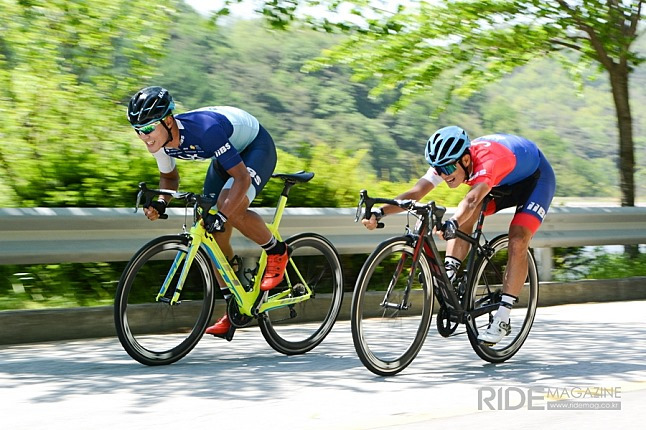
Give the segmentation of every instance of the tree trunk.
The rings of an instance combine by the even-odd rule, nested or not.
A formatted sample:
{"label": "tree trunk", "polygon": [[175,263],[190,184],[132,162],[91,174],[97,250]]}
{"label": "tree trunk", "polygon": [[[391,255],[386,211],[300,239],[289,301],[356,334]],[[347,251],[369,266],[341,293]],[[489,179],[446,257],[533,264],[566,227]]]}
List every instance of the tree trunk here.
{"label": "tree trunk", "polygon": [[617,117],[617,122],[619,133],[619,165],[621,197],[621,206],[634,206],[635,201],[634,172],[635,166],[631,110],[629,102],[629,92],[628,81],[629,73],[626,67],[618,67],[610,71],[610,80]]}
{"label": "tree trunk", "polygon": [[[619,165],[621,197],[621,207],[635,206],[634,170],[635,170],[634,150],[631,112],[629,100],[629,70],[625,67],[617,67],[609,71],[611,87],[616,110],[619,135]],[[624,245],[625,253],[632,258],[636,258],[639,254],[639,249],[637,245]]]}

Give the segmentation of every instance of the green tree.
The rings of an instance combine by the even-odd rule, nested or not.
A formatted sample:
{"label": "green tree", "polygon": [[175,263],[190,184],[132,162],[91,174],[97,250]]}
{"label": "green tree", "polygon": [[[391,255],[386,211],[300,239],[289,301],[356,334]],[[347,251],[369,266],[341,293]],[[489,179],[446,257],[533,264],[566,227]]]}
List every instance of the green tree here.
{"label": "green tree", "polygon": [[2,0],[3,19],[0,23],[0,112],[4,120],[0,123],[0,136],[5,144],[0,154],[0,190],[8,191],[0,202],[4,206],[19,204],[26,206],[75,206],[96,205],[107,206],[125,194],[133,194],[132,186],[144,177],[145,166],[139,162],[141,152],[134,148],[135,136],[126,124],[125,107],[130,96],[152,76],[168,36],[167,31],[175,14],[174,1],[156,7],[153,20],[149,3],[142,0],[21,0]]}
{"label": "green tree", "polygon": [[[580,2],[535,0],[443,1],[422,1],[399,6],[394,12],[384,11],[367,0],[330,1],[310,0],[266,0],[262,10],[274,27],[283,28],[296,17],[299,5],[327,5],[333,12],[352,4],[354,14],[363,17],[363,23],[331,22],[328,15],[318,19],[307,15],[303,19],[318,28],[331,31],[340,29],[353,34],[348,40],[326,53],[317,63],[316,68],[335,64],[346,64],[352,67],[357,80],[379,78],[379,84],[373,91],[374,95],[397,88],[401,93],[400,106],[411,100],[414,95],[448,89],[443,98],[470,95],[518,67],[550,54],[556,55],[566,63],[569,71],[576,75],[585,64],[594,64],[608,74],[617,119],[619,150],[621,202],[623,206],[635,206],[633,125],[629,93],[629,78],[635,67],[643,61],[632,45],[637,40],[643,0],[621,1],[587,0]],[[563,54],[564,50],[576,52],[573,62]]]}

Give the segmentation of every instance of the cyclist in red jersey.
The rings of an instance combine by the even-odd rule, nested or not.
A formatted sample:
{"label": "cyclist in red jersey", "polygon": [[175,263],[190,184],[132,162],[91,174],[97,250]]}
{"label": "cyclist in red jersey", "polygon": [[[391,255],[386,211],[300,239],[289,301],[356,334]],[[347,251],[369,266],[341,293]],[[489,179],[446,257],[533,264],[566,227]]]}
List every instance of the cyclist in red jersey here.
{"label": "cyclist in red jersey", "polygon": [[[527,276],[527,252],[531,239],[540,226],[548,210],[555,192],[555,176],[551,166],[535,143],[516,135],[496,134],[483,136],[471,141],[464,130],[454,125],[440,129],[434,133],[426,143],[425,158],[431,166],[425,175],[409,190],[396,198],[419,200],[444,180],[451,189],[465,183],[472,187],[459,204],[455,213],[436,234],[447,241],[445,266],[451,281],[455,281],[459,268],[469,249],[469,243],[456,238],[456,229],[470,235],[477,220],[482,200],[494,188],[504,187],[509,189],[509,193],[490,202],[484,215],[489,215],[507,207],[517,207],[509,228],[509,248],[508,263],[504,276],[503,294],[500,306],[488,328],[478,336],[479,340],[493,345],[510,333],[510,311],[520,292]],[[372,218],[361,221],[370,230],[376,228],[378,221],[385,215],[402,211],[400,207],[389,205],[374,209]]]}

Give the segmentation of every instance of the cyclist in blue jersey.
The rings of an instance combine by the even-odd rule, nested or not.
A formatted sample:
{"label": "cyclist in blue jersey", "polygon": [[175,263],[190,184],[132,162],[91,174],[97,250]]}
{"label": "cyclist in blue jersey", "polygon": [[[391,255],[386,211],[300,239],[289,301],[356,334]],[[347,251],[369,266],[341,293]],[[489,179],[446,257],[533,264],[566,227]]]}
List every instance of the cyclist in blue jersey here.
{"label": "cyclist in blue jersey", "polygon": [[[232,226],[262,247],[267,253],[267,267],[261,283],[261,290],[269,290],[281,283],[288,258],[288,249],[285,243],[277,240],[257,213],[249,209],[249,205],[263,188],[274,171],[277,159],[275,146],[271,137],[254,116],[238,108],[226,106],[212,106],[174,115],[175,104],[168,90],[158,86],[151,86],[139,91],[131,98],[127,112],[129,121],[156,161],[160,172],[159,188],[163,189],[178,190],[180,178],[175,159],[195,160],[211,160],[204,183],[203,193],[217,195],[217,213],[204,218],[205,227],[214,237],[220,247],[230,261],[235,257],[230,242],[232,229],[224,226]],[[233,328],[226,314],[212,326],[206,329],[206,333],[224,338]],[[164,213],[170,199],[161,195],[144,213],[151,220],[156,220]],[[223,291],[226,300],[231,297],[227,287]]]}
{"label": "cyclist in blue jersey", "polygon": [[[448,241],[445,260],[447,273],[453,282],[469,249],[469,243],[460,239],[456,240],[456,229],[470,235],[476,222],[483,198],[495,187],[506,187],[511,193],[490,201],[484,215],[489,215],[505,208],[517,207],[509,228],[508,264],[504,276],[503,293],[501,303],[489,327],[478,336],[479,340],[494,345],[510,332],[510,311],[520,292],[527,276],[527,253],[531,239],[540,226],[548,210],[555,192],[556,181],[552,167],[535,143],[518,136],[501,134],[487,135],[471,141],[464,130],[456,126],[441,128],[428,139],[425,149],[426,160],[431,166],[425,175],[409,190],[396,198],[419,200],[444,180],[450,188],[455,188],[464,183],[472,187],[459,204],[454,215],[444,223],[437,235]],[[369,229],[374,229],[383,216],[401,211],[398,206],[387,205],[375,209],[372,217],[362,223]]]}

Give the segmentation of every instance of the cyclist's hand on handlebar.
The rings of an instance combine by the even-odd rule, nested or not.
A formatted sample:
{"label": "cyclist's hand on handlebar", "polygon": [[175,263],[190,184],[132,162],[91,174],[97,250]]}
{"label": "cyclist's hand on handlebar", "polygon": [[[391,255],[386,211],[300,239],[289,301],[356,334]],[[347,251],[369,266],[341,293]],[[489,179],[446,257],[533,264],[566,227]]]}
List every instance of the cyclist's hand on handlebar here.
{"label": "cyclist's hand on handlebar", "polygon": [[164,214],[166,209],[166,203],[160,200],[158,201],[151,202],[150,206],[143,209],[146,216],[152,221],[157,220],[160,216]]}
{"label": "cyclist's hand on handlebar", "polygon": [[221,232],[225,231],[225,224],[227,220],[226,216],[220,212],[213,214],[208,213],[204,220],[204,225],[206,230],[210,233]]}
{"label": "cyclist's hand on handlebar", "polygon": [[440,238],[446,240],[450,240],[456,238],[457,234],[456,233],[459,227],[458,222],[454,219],[449,219],[443,223],[439,232],[437,232]]}
{"label": "cyclist's hand on handlebar", "polygon": [[381,209],[377,209],[373,208],[371,212],[371,214],[370,218],[366,219],[365,217],[361,220],[362,224],[369,230],[373,230],[377,228],[379,223],[379,222],[383,216],[383,210]]}

